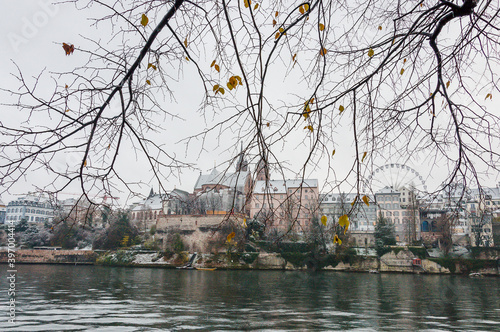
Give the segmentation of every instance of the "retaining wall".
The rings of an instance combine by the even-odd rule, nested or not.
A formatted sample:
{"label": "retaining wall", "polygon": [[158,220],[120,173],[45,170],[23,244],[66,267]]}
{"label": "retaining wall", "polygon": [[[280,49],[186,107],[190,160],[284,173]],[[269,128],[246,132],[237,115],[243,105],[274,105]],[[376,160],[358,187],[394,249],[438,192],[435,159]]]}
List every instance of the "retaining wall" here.
{"label": "retaining wall", "polygon": [[[47,263],[70,264],[94,264],[98,255],[93,250],[51,250],[29,249],[20,249],[15,251],[15,259],[16,263],[39,263],[43,264]],[[0,250],[0,263],[7,263],[8,255],[8,250]]]}

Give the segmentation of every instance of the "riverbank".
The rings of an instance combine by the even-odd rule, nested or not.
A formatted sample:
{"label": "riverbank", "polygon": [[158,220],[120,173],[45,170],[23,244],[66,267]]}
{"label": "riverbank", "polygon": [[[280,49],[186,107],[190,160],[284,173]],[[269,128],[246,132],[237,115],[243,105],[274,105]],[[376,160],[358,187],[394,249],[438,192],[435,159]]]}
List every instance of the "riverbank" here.
{"label": "riverbank", "polygon": [[[14,258],[16,263],[41,264],[95,264],[99,254],[92,250],[59,250],[37,249],[16,249]],[[8,259],[8,250],[0,250],[0,263],[7,263]]]}
{"label": "riverbank", "polygon": [[[368,256],[352,254],[315,256],[310,253],[266,253],[262,252],[236,253],[197,254],[193,261],[192,267],[207,268],[249,270],[322,270],[382,273],[386,272],[401,273],[430,274],[463,274],[476,273],[487,276],[500,276],[499,265],[499,257],[490,255],[481,259],[449,258],[438,258],[424,257],[406,249],[388,251],[382,257]],[[89,250],[60,250],[18,249],[16,253],[16,263],[35,264],[92,264],[112,266],[175,268],[183,266],[192,258],[192,254],[185,252],[165,254],[161,252],[140,250],[124,250],[100,252]],[[8,258],[7,250],[0,250],[0,263],[6,263]]]}

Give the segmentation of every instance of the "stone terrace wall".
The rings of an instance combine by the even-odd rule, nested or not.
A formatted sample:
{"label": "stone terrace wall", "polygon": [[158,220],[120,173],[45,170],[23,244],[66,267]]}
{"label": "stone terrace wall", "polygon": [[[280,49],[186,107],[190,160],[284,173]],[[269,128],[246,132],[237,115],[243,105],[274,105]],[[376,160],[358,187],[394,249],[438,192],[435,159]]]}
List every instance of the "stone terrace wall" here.
{"label": "stone terrace wall", "polygon": [[[187,230],[191,230],[193,231],[201,227],[217,227],[223,223],[226,219],[226,215],[168,215],[163,217],[162,217],[157,221],[156,226],[157,232],[165,232],[170,229]],[[235,216],[231,216],[231,220],[241,223],[243,223],[243,218]]]}
{"label": "stone terrace wall", "polygon": [[166,242],[168,233],[180,233],[184,242],[187,247],[186,250],[190,252],[209,252],[209,242],[214,241],[220,235],[218,231],[225,223],[235,223],[241,225],[243,224],[243,217],[231,215],[229,220],[223,215],[167,215],[159,219],[156,225],[157,237],[163,241],[163,247],[166,248],[167,244]]}
{"label": "stone terrace wall", "polygon": [[[77,264],[94,264],[98,255],[94,251],[88,250],[50,250],[28,249],[15,250],[15,257],[16,263],[48,263]],[[0,250],[0,263],[6,263],[8,258],[8,250]]]}

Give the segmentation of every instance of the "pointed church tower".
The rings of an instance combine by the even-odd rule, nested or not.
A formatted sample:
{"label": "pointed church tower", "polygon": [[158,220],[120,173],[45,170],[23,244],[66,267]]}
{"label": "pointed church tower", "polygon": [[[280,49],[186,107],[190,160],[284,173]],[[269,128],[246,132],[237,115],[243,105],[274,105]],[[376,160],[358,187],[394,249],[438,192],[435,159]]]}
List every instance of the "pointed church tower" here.
{"label": "pointed church tower", "polygon": [[256,170],[256,181],[265,181],[267,184],[270,180],[269,175],[269,170],[267,161],[265,158],[261,157],[261,158],[257,165]]}
{"label": "pointed church tower", "polygon": [[239,158],[238,162],[236,166],[236,172],[247,172],[248,170],[248,163],[245,158],[243,148],[243,142],[241,142],[241,149]]}

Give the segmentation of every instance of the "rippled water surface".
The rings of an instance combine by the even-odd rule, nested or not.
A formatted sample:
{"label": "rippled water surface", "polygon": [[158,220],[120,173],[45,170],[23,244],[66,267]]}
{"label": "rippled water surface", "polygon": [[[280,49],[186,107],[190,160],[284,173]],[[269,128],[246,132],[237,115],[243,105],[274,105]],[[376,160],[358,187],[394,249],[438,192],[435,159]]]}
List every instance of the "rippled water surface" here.
{"label": "rippled water surface", "polygon": [[472,279],[460,276],[438,276],[399,274],[371,274],[328,272],[278,271],[196,271],[137,268],[115,268],[96,266],[18,265],[16,288],[17,320],[15,326],[8,322],[6,265],[0,265],[1,313],[0,331],[169,331],[200,330],[207,331],[228,330],[239,331],[243,330],[360,331],[500,331],[500,278]]}

